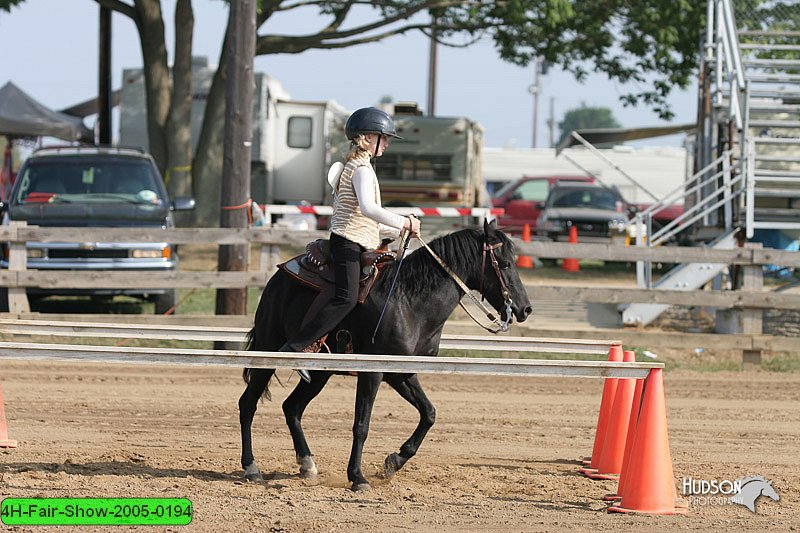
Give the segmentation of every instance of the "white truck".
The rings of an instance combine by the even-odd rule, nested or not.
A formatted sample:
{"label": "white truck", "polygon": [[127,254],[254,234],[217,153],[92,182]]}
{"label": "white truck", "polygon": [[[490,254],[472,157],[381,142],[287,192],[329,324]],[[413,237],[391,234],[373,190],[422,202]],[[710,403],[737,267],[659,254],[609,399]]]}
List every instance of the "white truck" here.
{"label": "white truck", "polygon": [[[334,101],[293,101],[278,81],[263,73],[256,73],[256,87],[253,111],[253,134],[251,198],[262,204],[297,204],[303,201],[313,205],[330,205],[331,193],[326,177],[328,167],[343,156],[349,146],[343,128],[350,112]],[[482,179],[483,128],[467,118],[423,117],[413,104],[398,105],[393,108],[397,129],[403,140],[395,140],[385,155],[376,161],[384,205],[400,207],[416,206],[485,207],[490,205]],[[144,76],[141,69],[125,69],[123,73],[123,86],[120,104],[120,145],[148,148],[145,108]],[[193,69],[192,137],[196,145],[214,71],[203,58],[196,58]]]}

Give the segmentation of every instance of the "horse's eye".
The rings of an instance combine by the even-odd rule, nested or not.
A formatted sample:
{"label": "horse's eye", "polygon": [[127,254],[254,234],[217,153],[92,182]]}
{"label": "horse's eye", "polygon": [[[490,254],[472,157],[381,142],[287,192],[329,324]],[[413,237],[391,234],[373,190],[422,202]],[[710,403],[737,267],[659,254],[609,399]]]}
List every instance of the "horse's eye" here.
{"label": "horse's eye", "polygon": [[510,262],[504,260],[500,260],[499,262],[498,260],[499,267],[501,270],[505,270],[509,269],[511,265]]}

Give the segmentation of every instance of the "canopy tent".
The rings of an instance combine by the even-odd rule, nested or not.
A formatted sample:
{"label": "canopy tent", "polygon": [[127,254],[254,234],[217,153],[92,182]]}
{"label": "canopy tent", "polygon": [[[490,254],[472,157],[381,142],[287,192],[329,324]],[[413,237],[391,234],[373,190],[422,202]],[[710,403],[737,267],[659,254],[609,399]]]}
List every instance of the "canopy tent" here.
{"label": "canopy tent", "polygon": [[2,167],[0,167],[0,200],[5,201],[8,197],[14,178],[12,159],[11,140],[17,138],[54,137],[69,141],[93,142],[93,132],[84,125],[81,118],[51,110],[40,103],[9,81],[0,90],[0,135],[5,135],[9,140],[3,154]]}
{"label": "canopy tent", "polygon": [[557,156],[564,149],[575,145],[582,144],[580,140],[571,133],[576,133],[589,143],[595,145],[605,143],[619,143],[623,142],[656,137],[691,131],[696,129],[697,125],[693,123],[687,124],[649,127],[627,128],[604,128],[575,130],[565,137],[557,147],[556,152]]}
{"label": "canopy tent", "polygon": [[15,85],[9,81],[0,89],[0,135],[5,135],[11,137],[35,137],[48,136],[70,141],[78,141],[93,142],[93,132],[83,124],[81,118],[72,116],[49,109],[31,97]]}

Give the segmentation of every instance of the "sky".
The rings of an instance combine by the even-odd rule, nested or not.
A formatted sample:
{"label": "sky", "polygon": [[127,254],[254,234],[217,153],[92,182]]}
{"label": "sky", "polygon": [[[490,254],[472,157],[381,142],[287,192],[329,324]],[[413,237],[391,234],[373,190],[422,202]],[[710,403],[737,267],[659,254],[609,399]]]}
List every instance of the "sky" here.
{"label": "sky", "polygon": [[[28,0],[8,13],[0,12],[0,87],[10,80],[45,105],[57,110],[97,96],[98,5],[92,0]],[[414,101],[427,108],[429,41],[422,33],[416,32],[379,42],[336,50],[313,50],[298,54],[285,54],[256,57],[254,69],[278,79],[294,100],[333,100],[351,110],[375,104],[387,94],[395,101]],[[438,47],[436,115],[465,116],[484,126],[486,147],[532,147],[533,97],[529,91],[534,79],[534,66],[521,67],[502,61],[488,38],[466,48]],[[601,73],[592,75],[581,85],[572,75],[553,68],[541,79],[537,147],[549,147],[548,120],[551,102],[556,125],[567,111],[585,105],[609,107],[622,127],[667,125],[646,107],[626,108],[617,99],[630,89],[611,82]],[[227,4],[220,0],[195,0],[194,56],[208,56],[210,65],[217,63],[227,20]],[[142,67],[139,39],[132,20],[115,13],[112,18],[112,86],[119,89],[122,69]],[[311,12],[271,19],[261,32],[292,34],[318,29],[324,21]],[[695,122],[697,88],[693,85],[686,90],[675,92],[670,99],[676,116],[671,123]],[[162,0],[170,61],[172,57],[174,0]],[[682,146],[683,134],[636,142],[633,146]],[[115,113],[114,137],[120,128]],[[86,125],[94,126],[91,116]]]}

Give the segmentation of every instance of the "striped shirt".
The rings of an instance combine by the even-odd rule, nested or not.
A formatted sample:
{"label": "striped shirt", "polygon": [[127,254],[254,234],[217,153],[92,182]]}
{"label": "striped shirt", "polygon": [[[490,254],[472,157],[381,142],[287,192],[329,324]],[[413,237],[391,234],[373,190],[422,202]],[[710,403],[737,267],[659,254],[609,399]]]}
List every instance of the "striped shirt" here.
{"label": "striped shirt", "polygon": [[[382,224],[399,229],[404,223],[405,219],[380,207],[381,203],[380,191],[377,179],[370,163],[367,155],[349,160],[342,170],[334,196],[333,207],[333,213],[330,224],[331,232],[357,243],[367,249],[376,249],[380,244],[380,231]],[[371,187],[364,187],[368,190],[372,189],[374,198],[359,198],[354,185],[354,175],[359,172],[359,179],[371,179]],[[360,205],[370,206],[370,217],[362,212]]]}

